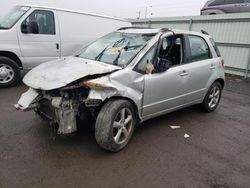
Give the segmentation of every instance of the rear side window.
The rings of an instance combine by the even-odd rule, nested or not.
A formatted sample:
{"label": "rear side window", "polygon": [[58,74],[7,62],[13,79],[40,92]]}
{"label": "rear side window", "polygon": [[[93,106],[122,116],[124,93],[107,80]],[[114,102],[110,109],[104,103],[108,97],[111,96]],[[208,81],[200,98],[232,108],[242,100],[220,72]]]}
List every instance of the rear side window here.
{"label": "rear side window", "polygon": [[218,47],[215,42],[212,38],[210,38],[211,44],[212,42],[213,48],[214,48],[216,53],[218,57],[221,57],[221,54]]}
{"label": "rear side window", "polygon": [[244,0],[226,0],[225,3],[226,4],[237,4],[244,3]]}
{"label": "rear side window", "polygon": [[[216,0],[214,1],[207,6],[217,6],[222,5],[233,4],[237,4],[244,3],[244,1],[244,0]],[[249,1],[250,0],[246,0],[245,1]]]}
{"label": "rear side window", "polygon": [[206,60],[206,59],[210,59],[211,57],[210,51],[208,46],[204,39],[198,36],[188,36],[189,38],[190,47],[191,51],[191,60],[192,62]]}
{"label": "rear side window", "polygon": [[216,6],[225,4],[225,0],[216,0],[214,1],[207,6]]}

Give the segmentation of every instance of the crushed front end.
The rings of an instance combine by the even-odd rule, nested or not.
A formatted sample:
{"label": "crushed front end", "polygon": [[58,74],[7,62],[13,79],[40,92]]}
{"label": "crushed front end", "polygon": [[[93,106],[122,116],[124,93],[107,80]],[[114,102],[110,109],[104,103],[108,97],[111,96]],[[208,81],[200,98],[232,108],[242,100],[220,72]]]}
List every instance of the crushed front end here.
{"label": "crushed front end", "polygon": [[58,89],[46,91],[40,90],[35,90],[31,88],[25,93],[21,97],[17,104],[14,106],[18,109],[25,110],[23,111],[33,110],[43,118],[54,124],[58,125],[57,133],[60,135],[65,135],[73,133],[77,131],[77,126],[76,119],[84,116],[85,117],[90,114],[92,109],[86,107],[85,103],[87,99],[90,89],[87,87],[81,87],[77,88],[76,86],[71,86]]}

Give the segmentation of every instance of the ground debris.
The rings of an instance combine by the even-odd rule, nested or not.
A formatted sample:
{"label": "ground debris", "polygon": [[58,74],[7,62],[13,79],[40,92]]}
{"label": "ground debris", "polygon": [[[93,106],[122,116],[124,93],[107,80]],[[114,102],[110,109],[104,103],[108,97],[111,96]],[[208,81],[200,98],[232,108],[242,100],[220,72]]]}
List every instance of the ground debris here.
{"label": "ground debris", "polygon": [[170,126],[171,129],[180,129],[182,127],[180,126]]}
{"label": "ground debris", "polygon": [[191,137],[187,134],[185,134],[184,137],[184,138],[188,139],[186,138],[190,138]]}

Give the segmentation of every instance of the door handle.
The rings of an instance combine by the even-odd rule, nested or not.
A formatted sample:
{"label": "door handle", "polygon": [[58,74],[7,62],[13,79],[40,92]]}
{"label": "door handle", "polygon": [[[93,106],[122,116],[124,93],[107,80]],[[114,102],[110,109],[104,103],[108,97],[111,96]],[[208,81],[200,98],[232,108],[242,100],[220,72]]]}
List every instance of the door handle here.
{"label": "door handle", "polygon": [[59,43],[56,43],[56,49],[59,50]]}
{"label": "door handle", "polygon": [[215,64],[211,64],[210,69],[212,69],[210,70],[215,69]]}
{"label": "door handle", "polygon": [[183,77],[188,75],[190,74],[186,71],[181,71],[183,72],[179,75]]}

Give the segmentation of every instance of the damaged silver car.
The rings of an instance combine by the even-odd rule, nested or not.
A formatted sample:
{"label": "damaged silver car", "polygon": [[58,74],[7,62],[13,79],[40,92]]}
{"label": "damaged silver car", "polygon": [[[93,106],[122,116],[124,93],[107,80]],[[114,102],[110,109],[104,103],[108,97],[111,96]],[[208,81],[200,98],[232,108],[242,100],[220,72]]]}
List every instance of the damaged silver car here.
{"label": "damaged silver car", "polygon": [[95,121],[95,138],[100,147],[113,152],[121,151],[130,141],[134,131],[135,125],[149,119],[195,104],[200,104],[206,112],[213,112],[219,103],[224,85],[224,62],[214,41],[209,35],[196,32],[162,29],[136,28],[122,28],[101,38],[77,52],[74,56],[45,63],[33,69],[24,77],[23,81],[30,89],[22,95],[15,107],[25,111],[32,110],[53,124],[57,125],[57,134],[62,135],[67,135],[77,131],[77,120],[92,117]]}

